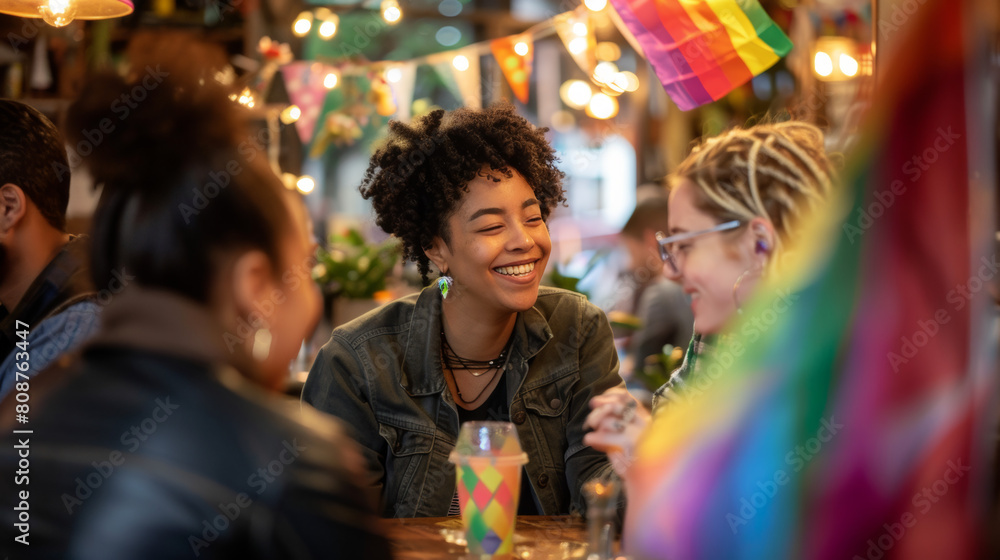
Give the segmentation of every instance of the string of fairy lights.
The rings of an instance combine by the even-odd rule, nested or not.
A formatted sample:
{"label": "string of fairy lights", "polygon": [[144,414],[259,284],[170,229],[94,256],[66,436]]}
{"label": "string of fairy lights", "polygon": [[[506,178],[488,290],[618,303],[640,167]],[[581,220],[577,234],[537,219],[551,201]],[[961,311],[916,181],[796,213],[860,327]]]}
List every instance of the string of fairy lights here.
{"label": "string of fairy lights", "polygon": [[[595,44],[594,52],[597,62],[590,83],[577,79],[566,80],[560,88],[560,97],[567,107],[585,112],[589,117],[602,120],[613,118],[619,111],[617,97],[624,93],[637,91],[639,84],[638,77],[632,72],[619,70],[616,62],[621,56],[621,48],[614,42],[606,41]],[[343,74],[366,74],[373,70],[381,72],[388,83],[399,82],[403,74],[400,68],[404,64],[435,63],[450,59],[451,65],[460,72],[466,72],[471,66],[469,56],[490,54],[489,42],[485,41],[462,47],[454,51],[441,52],[404,61],[385,61],[329,68],[322,81],[327,90],[337,88]],[[329,40],[335,37],[340,24],[339,16],[324,6],[301,12],[292,23],[292,31],[296,36],[304,37],[312,32],[315,26],[320,39]],[[523,57],[528,55],[531,49],[529,42],[556,34],[556,23],[554,18],[537,25],[516,36],[522,38],[514,43],[513,50],[516,55]],[[578,21],[572,25],[573,38],[565,44],[571,55],[581,55],[591,48],[590,35],[592,31],[586,22]],[[402,19],[403,11],[396,0],[382,0],[380,7],[381,14],[386,23],[394,25]],[[585,0],[583,4],[590,12],[599,13],[608,7],[608,0]],[[296,121],[301,112],[293,106],[282,112],[282,122],[288,124]],[[245,91],[239,102],[252,107],[252,92]]]}

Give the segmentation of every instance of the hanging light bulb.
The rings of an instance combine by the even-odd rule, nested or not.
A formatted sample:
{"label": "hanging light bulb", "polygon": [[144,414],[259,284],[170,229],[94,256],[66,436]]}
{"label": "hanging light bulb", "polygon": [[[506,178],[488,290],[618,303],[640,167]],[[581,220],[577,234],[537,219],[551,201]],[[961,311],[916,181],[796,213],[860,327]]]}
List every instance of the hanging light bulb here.
{"label": "hanging light bulb", "polygon": [[83,2],[79,0],[0,0],[0,13],[27,18],[40,18],[53,27],[63,27],[78,19],[87,20],[99,20],[120,17],[133,13],[134,8],[132,0],[87,0]]}
{"label": "hanging light bulb", "polygon": [[571,54],[580,54],[586,51],[588,47],[588,41],[586,37],[575,37],[569,42],[568,49]]}
{"label": "hanging light bulb", "polygon": [[593,76],[593,79],[598,83],[606,84],[612,82],[618,72],[618,66],[612,62],[605,61],[598,64],[595,68]]}
{"label": "hanging light bulb", "polygon": [[322,38],[329,39],[335,35],[338,28],[339,18],[336,14],[332,14],[324,19],[319,28],[319,33]]}
{"label": "hanging light bulb", "polygon": [[847,54],[842,53],[839,58],[839,65],[841,72],[847,76],[852,77],[858,73],[859,65],[858,61],[854,58]]}
{"label": "hanging light bulb", "polygon": [[296,184],[296,188],[303,194],[308,194],[315,189],[315,182],[313,178],[307,175],[303,175],[297,180]]}
{"label": "hanging light bulb", "polygon": [[293,24],[293,33],[297,36],[302,37],[308,34],[312,26],[312,21],[313,17],[311,12],[307,11],[302,11]]}
{"label": "hanging light bulb", "polygon": [[629,71],[624,71],[620,73],[625,78],[626,82],[626,87],[624,88],[626,92],[633,92],[637,90],[639,86],[639,81],[637,76],[633,73]]}
{"label": "hanging light bulb", "polygon": [[454,57],[452,63],[455,68],[460,71],[465,71],[469,69],[470,63],[468,58],[464,55],[459,54]]}
{"label": "hanging light bulb", "polygon": [[323,84],[326,89],[332,89],[336,87],[339,80],[338,74],[334,72],[330,72],[325,76]]}
{"label": "hanging light bulb", "polygon": [[398,83],[402,78],[402,70],[398,67],[393,67],[385,70],[385,77],[386,81],[394,83]]}
{"label": "hanging light bulb", "polygon": [[627,77],[621,72],[616,72],[606,84],[616,95],[626,91],[629,83]]}
{"label": "hanging light bulb", "polygon": [[588,35],[588,28],[586,23],[582,22],[577,22],[573,24],[572,31],[576,36],[580,36],[582,37]]}
{"label": "hanging light bulb", "polygon": [[595,54],[598,60],[613,62],[619,60],[621,56],[621,49],[616,43],[604,41],[597,44],[595,50]]}
{"label": "hanging light bulb", "polygon": [[402,13],[399,5],[396,0],[382,0],[381,7],[382,15],[386,22],[390,24],[395,24],[401,19]]}
{"label": "hanging light bulb", "polygon": [[296,122],[301,116],[301,109],[296,105],[290,105],[281,112],[279,116],[281,122],[287,125]]}
{"label": "hanging light bulb", "polygon": [[76,16],[77,8],[77,3],[73,0],[49,0],[37,8],[42,18],[45,22],[54,27],[63,27],[71,23]]}
{"label": "hanging light bulb", "polygon": [[513,48],[514,52],[520,56],[524,56],[528,54],[529,50],[529,45],[524,41],[518,41]]}
{"label": "hanging light bulb", "polygon": [[616,99],[603,93],[595,93],[587,106],[586,113],[591,117],[603,120],[614,117],[618,112],[618,103]]}
{"label": "hanging light bulb", "polygon": [[607,4],[607,0],[585,0],[584,5],[589,9],[596,12],[603,10]]}
{"label": "hanging light bulb", "polygon": [[240,104],[249,108],[254,108],[255,102],[252,91],[248,88],[244,88],[240,93],[236,101]]}
{"label": "hanging light bulb", "polygon": [[814,67],[817,74],[821,76],[829,76],[833,71],[833,63],[831,58],[828,53],[820,51],[815,54],[814,61]]}
{"label": "hanging light bulb", "polygon": [[560,88],[560,96],[567,106],[576,109],[584,108],[589,102],[593,93],[589,84],[581,80],[567,80]]}

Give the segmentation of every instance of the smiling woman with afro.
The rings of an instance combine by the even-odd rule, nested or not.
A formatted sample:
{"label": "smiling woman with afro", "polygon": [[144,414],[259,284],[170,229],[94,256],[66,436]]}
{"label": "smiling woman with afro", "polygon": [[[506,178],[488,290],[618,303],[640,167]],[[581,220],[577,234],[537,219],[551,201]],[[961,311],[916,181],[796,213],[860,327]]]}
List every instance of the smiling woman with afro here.
{"label": "smiling woman with afro", "polygon": [[401,240],[405,258],[416,261],[426,283],[432,261],[443,277],[434,286],[391,303],[334,330],[312,368],[303,393],[304,401],[351,423],[364,452],[372,485],[380,493],[382,514],[389,517],[445,516],[459,513],[454,465],[448,461],[463,422],[491,420],[513,423],[529,461],[522,470],[518,513],[560,515],[585,507],[580,487],[590,479],[615,476],[606,456],[582,444],[589,398],[622,384],[610,327],[604,313],[577,293],[539,286],[552,248],[546,221],[555,206],[565,201],[555,153],[541,130],[517,114],[509,103],[480,110],[435,111],[409,124],[390,122],[388,138],[374,154],[359,190],[373,205],[378,226]]}

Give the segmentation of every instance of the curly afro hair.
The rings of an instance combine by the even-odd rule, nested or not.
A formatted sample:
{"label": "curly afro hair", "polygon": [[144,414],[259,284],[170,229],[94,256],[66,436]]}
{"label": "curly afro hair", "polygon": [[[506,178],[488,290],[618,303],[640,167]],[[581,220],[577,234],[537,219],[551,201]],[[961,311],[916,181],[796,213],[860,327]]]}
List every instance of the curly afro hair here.
{"label": "curly afro hair", "polygon": [[545,138],[546,128],[537,128],[515,112],[511,103],[500,103],[481,110],[460,109],[447,113],[443,110],[436,110],[408,125],[398,121],[390,121],[388,139],[373,155],[359,190],[364,198],[372,200],[378,227],[402,240],[403,257],[417,262],[424,284],[429,282],[430,261],[424,252],[437,235],[449,243],[447,220],[457,207],[477,172],[487,165],[511,178],[513,169],[520,173],[532,188],[541,208],[543,219],[547,219],[555,205],[565,202],[562,186],[563,173],[555,167],[556,154]]}

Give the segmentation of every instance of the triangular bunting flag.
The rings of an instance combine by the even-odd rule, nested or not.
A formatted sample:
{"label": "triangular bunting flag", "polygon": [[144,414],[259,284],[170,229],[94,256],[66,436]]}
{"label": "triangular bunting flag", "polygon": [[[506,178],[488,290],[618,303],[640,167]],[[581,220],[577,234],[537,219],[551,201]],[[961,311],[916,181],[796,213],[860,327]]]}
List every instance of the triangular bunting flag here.
{"label": "triangular bunting flag", "polygon": [[463,106],[475,109],[482,108],[480,61],[479,53],[474,49],[461,49],[449,63],[454,79],[460,92]]}
{"label": "triangular bunting flag", "polygon": [[450,62],[441,57],[436,57],[437,62],[432,62],[431,65],[443,83],[456,100],[462,103],[462,93],[460,88],[452,71],[452,66]]}
{"label": "triangular bunting flag", "polygon": [[576,63],[587,76],[592,76],[597,64],[595,53],[596,42],[593,28],[590,23],[589,10],[582,6],[575,11],[559,15],[556,24],[556,30],[565,47]]}
{"label": "triangular bunting flag", "polygon": [[411,61],[397,66],[399,73],[399,78],[396,82],[389,81],[388,84],[392,91],[397,109],[395,114],[395,118],[402,121],[408,121],[411,116],[411,109],[415,84],[417,65]]}
{"label": "triangular bunting flag", "polygon": [[528,35],[518,35],[495,40],[490,43],[491,50],[514,94],[521,103],[527,104],[529,96],[529,81],[533,66],[533,45],[532,38]]}
{"label": "triangular bunting flag", "polygon": [[301,115],[295,124],[300,138],[304,145],[309,145],[313,136],[317,120],[320,115],[328,91],[323,82],[326,75],[331,69],[320,63],[304,61],[298,61],[283,66],[281,70],[291,102],[299,107]]}

